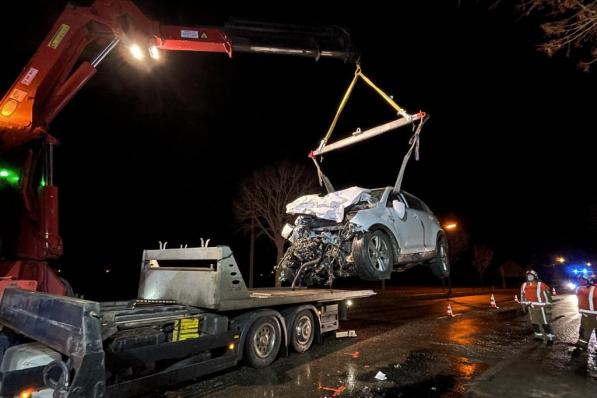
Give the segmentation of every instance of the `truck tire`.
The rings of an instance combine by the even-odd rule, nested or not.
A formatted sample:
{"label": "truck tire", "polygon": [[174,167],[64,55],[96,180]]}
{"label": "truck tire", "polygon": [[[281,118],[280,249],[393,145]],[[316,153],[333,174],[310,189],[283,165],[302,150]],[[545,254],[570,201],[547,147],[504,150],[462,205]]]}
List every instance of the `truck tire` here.
{"label": "truck tire", "polygon": [[251,327],[247,336],[244,351],[245,357],[248,365],[254,368],[262,368],[271,364],[276,358],[280,348],[281,342],[281,334],[280,327],[277,320],[273,316],[258,318]]}
{"label": "truck tire", "polygon": [[362,235],[364,236],[354,239],[352,249],[353,258],[357,269],[358,276],[362,279],[368,281],[376,281],[389,279],[393,268],[394,261],[393,257],[392,244],[387,234],[381,228]]}
{"label": "truck tire", "polygon": [[450,273],[450,266],[448,252],[448,245],[447,238],[443,235],[439,235],[437,241],[437,253],[435,258],[430,261],[430,267],[432,272],[436,277],[440,278],[444,278],[449,277]]}
{"label": "truck tire", "polygon": [[306,309],[299,312],[294,319],[291,336],[292,346],[297,353],[302,353],[307,351],[311,346],[314,339],[315,323],[313,315],[311,311]]}

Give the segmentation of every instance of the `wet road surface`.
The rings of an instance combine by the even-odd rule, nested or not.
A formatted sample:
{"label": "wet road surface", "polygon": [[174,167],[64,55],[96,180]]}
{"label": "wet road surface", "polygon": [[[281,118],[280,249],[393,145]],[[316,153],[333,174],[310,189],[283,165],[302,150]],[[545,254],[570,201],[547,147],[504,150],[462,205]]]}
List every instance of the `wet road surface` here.
{"label": "wet road surface", "polygon": [[[574,295],[555,296],[553,323],[558,339],[553,346],[533,341],[527,317],[513,300],[513,292],[495,294],[499,309],[490,309],[488,294],[446,299],[409,298],[390,290],[373,298],[356,302],[349,314],[351,320],[342,323],[343,329],[356,329],[358,338],[336,339],[333,335],[327,337],[322,345],[314,345],[309,352],[279,359],[268,368],[257,370],[243,366],[201,379],[196,383],[165,393],[165,397],[244,397],[394,397],[597,397],[597,369],[594,338],[588,354],[573,357],[571,344],[576,341],[579,321]],[[456,315],[453,319],[445,316],[448,302]],[[388,379],[381,381],[374,379],[380,370]]]}

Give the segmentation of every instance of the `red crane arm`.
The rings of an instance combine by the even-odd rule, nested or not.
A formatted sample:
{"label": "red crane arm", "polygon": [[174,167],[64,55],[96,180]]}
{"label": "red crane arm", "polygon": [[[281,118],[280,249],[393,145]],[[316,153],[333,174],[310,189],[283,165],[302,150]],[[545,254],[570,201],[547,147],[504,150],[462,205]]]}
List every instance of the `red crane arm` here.
{"label": "red crane arm", "polygon": [[[68,6],[59,17],[24,69],[0,101],[0,151],[30,143],[21,177],[21,190],[24,208],[15,260],[0,262],[0,275],[15,278],[22,283],[29,282],[40,291],[56,294],[67,294],[69,285],[57,275],[48,264],[48,260],[60,258],[63,248],[58,226],[58,189],[53,183],[53,139],[48,133],[49,124],[96,72],[96,67],[118,43],[125,44],[136,58],[159,57],[159,50],[194,51],[231,54],[238,52],[291,55],[317,58],[324,57],[352,61],[356,59],[348,34],[343,29],[327,26],[293,26],[242,21],[235,21],[222,27],[186,27],[162,25],[150,19],[130,0],[96,0],[90,7]],[[35,170],[41,169],[41,179],[47,184],[40,188]],[[6,284],[0,284],[0,298]]]}
{"label": "red crane arm", "polygon": [[90,7],[68,6],[58,19],[31,59],[0,102],[0,149],[5,149],[29,142],[47,134],[49,124],[64,107],[96,72],[96,67],[119,42],[129,46],[135,45],[137,57],[156,55],[158,50],[175,50],[223,53],[232,56],[233,52],[254,52],[307,56],[318,58],[322,56],[352,60],[354,56],[348,35],[338,28],[289,26],[248,22],[230,24],[222,28],[212,27],[186,27],[162,25],[146,17],[131,0],[96,0]]}

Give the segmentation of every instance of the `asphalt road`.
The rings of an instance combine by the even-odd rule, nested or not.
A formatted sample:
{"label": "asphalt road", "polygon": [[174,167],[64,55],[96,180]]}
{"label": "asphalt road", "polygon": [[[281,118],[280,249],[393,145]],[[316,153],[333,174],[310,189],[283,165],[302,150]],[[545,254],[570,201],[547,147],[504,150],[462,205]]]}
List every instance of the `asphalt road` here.
{"label": "asphalt road", "polygon": [[[279,359],[268,368],[259,370],[242,366],[201,379],[196,382],[165,393],[165,397],[223,397],[227,398],[270,397],[330,397],[335,396],[354,397],[597,397],[597,360],[594,338],[588,354],[573,356],[571,344],[576,341],[579,319],[576,309],[576,298],[571,295],[556,296],[553,325],[559,339],[551,346],[533,340],[527,318],[513,299],[514,290],[494,294],[500,309],[490,309],[488,293],[454,298],[435,298],[426,291],[389,290],[375,297],[356,302],[350,313],[351,320],[343,323],[343,329],[354,329],[359,337],[339,339],[329,335],[322,345],[314,345],[309,352]],[[456,316],[452,318],[445,316],[448,302]],[[376,380],[375,375],[381,370],[388,380]]]}

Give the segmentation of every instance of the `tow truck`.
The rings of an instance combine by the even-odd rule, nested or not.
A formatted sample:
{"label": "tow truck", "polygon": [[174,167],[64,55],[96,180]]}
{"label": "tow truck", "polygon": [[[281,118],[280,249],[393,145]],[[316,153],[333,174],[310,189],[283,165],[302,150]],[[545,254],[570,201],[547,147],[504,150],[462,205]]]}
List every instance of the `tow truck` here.
{"label": "tow truck", "polygon": [[125,397],[144,394],[164,385],[179,383],[233,366],[242,360],[257,369],[271,364],[280,353],[287,354],[290,348],[300,353],[306,351],[327,332],[337,330],[352,300],[373,295],[371,290],[294,289],[290,288],[247,289],[230,248],[225,246],[151,250],[144,251],[137,299],[100,303],[70,296],[68,283],[48,264],[62,255],[63,249],[58,227],[58,190],[53,181],[54,146],[59,141],[49,133],[49,124],[96,72],[99,64],[117,45],[125,45],[133,58],[158,60],[162,51],[195,51],[221,53],[231,56],[237,52],[290,55],[353,61],[357,56],[345,31],[336,27],[290,26],[236,20],[222,27],[167,26],[148,18],[129,0],[97,0],[89,7],[67,6],[29,62],[0,102],[0,152],[20,147],[26,154],[19,181],[24,210],[15,258],[0,263],[0,291],[3,295],[0,307],[0,397]]}
{"label": "tow truck", "polygon": [[137,300],[102,303],[14,288],[6,288],[0,307],[0,345],[5,349],[0,365],[0,397],[129,397],[154,392],[160,386],[177,384],[234,366],[242,360],[255,369],[270,365],[279,354],[287,355],[290,348],[299,353],[307,352],[314,342],[322,342],[323,334],[337,330],[353,300],[374,295],[372,290],[350,290],[271,288],[247,289],[229,246],[144,250]]}

